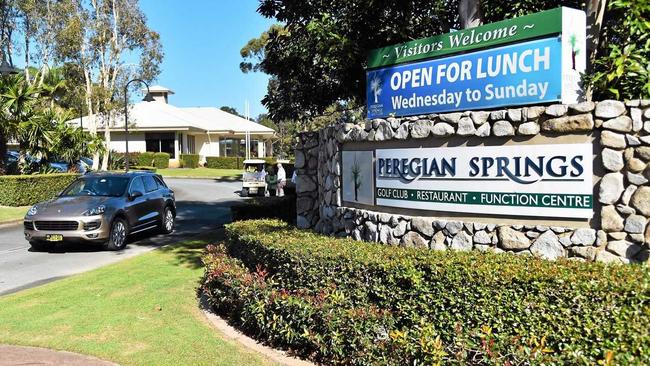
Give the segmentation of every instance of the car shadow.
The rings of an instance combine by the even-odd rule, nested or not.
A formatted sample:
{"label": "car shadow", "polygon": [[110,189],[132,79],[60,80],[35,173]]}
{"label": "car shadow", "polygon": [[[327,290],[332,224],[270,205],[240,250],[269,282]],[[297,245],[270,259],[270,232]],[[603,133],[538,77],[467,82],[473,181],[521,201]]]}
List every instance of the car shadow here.
{"label": "car shadow", "polygon": [[[177,220],[174,232],[170,234],[160,234],[157,230],[153,229],[130,235],[127,240],[127,245],[124,250],[116,251],[115,255],[122,255],[128,252],[130,247],[160,247],[186,241],[198,237],[215,235],[222,226],[231,221],[230,207],[242,201],[227,199],[213,202],[195,201],[177,201]],[[64,242],[56,245],[47,252],[55,254],[107,251],[102,245],[91,243]]]}

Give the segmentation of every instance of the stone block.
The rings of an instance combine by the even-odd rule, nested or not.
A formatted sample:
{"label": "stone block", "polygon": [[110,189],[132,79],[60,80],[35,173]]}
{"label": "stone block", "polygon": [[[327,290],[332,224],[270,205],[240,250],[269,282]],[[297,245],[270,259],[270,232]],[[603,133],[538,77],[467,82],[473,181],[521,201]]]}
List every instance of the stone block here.
{"label": "stone block", "polygon": [[623,179],[623,175],[620,173],[609,173],[604,175],[600,182],[599,187],[599,202],[606,204],[613,204],[617,202],[621,195],[624,189]]}
{"label": "stone block", "polygon": [[498,239],[501,247],[508,250],[517,250],[526,249],[530,247],[530,239],[523,233],[519,231],[514,230],[507,226],[500,226],[498,229]]}
{"label": "stone block", "polygon": [[618,232],[623,230],[624,226],[624,220],[619,214],[614,206],[609,205],[607,206],[603,206],[601,210],[601,228],[608,232]]}
{"label": "stone block", "polygon": [[609,119],[618,117],[624,114],[626,110],[624,103],[619,101],[613,100],[606,100],[597,103],[595,110],[595,114],[597,118]]}
{"label": "stone block", "polygon": [[610,131],[603,131],[601,134],[601,138],[600,142],[603,146],[612,148],[617,149],[624,149],[627,145],[626,138],[625,140],[625,135],[617,133]]}
{"label": "stone block", "polygon": [[530,252],[534,255],[548,260],[554,260],[561,257],[565,257],[566,255],[564,248],[560,243],[558,238],[556,234],[552,231],[548,230],[541,235],[535,240],[530,248]]}
{"label": "stone block", "polygon": [[541,128],[543,131],[554,132],[582,132],[591,131],[595,125],[591,114],[581,114],[579,115],[567,116],[556,118],[548,119],[542,122]]}
{"label": "stone block", "polygon": [[602,127],[606,129],[621,132],[630,132],[632,129],[632,119],[627,116],[620,116],[615,118],[604,121]]}
{"label": "stone block", "polygon": [[637,210],[640,213],[647,217],[650,217],[650,187],[646,186],[640,186],[633,194],[630,202],[631,206]]}
{"label": "stone block", "polygon": [[514,128],[510,122],[503,120],[498,120],[500,121],[495,122],[492,127],[492,134],[499,137],[506,136],[511,136],[515,135],[515,131]]}

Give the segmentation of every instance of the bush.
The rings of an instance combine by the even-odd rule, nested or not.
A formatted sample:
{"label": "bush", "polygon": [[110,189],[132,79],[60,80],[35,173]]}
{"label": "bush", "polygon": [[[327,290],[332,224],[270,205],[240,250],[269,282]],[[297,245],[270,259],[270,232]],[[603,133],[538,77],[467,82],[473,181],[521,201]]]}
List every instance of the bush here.
{"label": "bush", "polygon": [[199,160],[200,158],[198,154],[182,154],[180,155],[181,161],[181,167],[188,168],[198,168],[199,166]]}
{"label": "bush", "polygon": [[137,170],[154,172],[154,174],[157,170],[157,168],[152,166],[131,166],[130,169],[133,170]]}
{"label": "bush", "polygon": [[154,166],[154,157],[155,153],[151,152],[141,152],[139,156],[137,161],[139,166]]}
{"label": "bush", "polygon": [[153,166],[157,168],[162,169],[169,168],[170,153],[161,152],[157,152],[159,153],[154,153],[153,158]]}
{"label": "bush", "polygon": [[65,188],[79,176],[78,174],[65,173],[61,174],[25,175],[7,176],[0,176],[0,205],[9,206],[26,206],[50,199],[54,197]]}
{"label": "bush", "polygon": [[287,195],[282,197],[256,197],[231,206],[231,214],[233,221],[269,218],[276,218],[291,224],[295,224],[296,218],[296,196],[291,196]]}
{"label": "bush", "polygon": [[243,169],[243,159],[239,157],[206,157],[206,167],[216,169]]}
{"label": "bush", "polygon": [[337,239],[295,229],[278,220],[238,221],[227,226],[227,241],[224,247],[210,247],[204,259],[206,267],[202,288],[216,309],[249,333],[275,346],[290,349],[317,362],[328,364],[495,364],[650,364],[650,334],[647,330],[650,321],[650,269],[639,266],[617,266],[561,260],[554,262],[520,256],[473,252],[438,252]]}

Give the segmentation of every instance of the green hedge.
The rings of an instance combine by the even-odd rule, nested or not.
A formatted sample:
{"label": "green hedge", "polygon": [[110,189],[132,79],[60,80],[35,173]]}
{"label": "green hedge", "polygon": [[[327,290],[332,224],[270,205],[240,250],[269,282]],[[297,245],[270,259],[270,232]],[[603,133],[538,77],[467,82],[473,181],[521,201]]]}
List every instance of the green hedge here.
{"label": "green hedge", "polygon": [[267,218],[276,218],[291,224],[295,224],[296,218],[296,196],[290,195],[280,197],[255,197],[240,203],[235,204],[230,208],[231,212],[232,220],[236,221]]}
{"label": "green hedge", "polygon": [[133,170],[137,170],[154,172],[154,174],[157,170],[157,168],[152,166],[131,166],[130,169]]}
{"label": "green hedge", "polygon": [[237,157],[206,157],[206,167],[210,168],[219,169],[243,169],[243,158]]}
{"label": "green hedge", "polygon": [[180,155],[181,161],[181,167],[186,168],[198,168],[199,166],[199,160],[200,158],[198,154],[182,154]]}
{"label": "green hedge", "polygon": [[138,165],[141,166],[153,166],[154,164],[154,154],[156,153],[150,152],[142,152],[138,157]]}
{"label": "green hedge", "polygon": [[170,153],[161,152],[157,152],[159,153],[154,153],[153,158],[153,166],[160,169],[164,169],[169,168]]}
{"label": "green hedge", "polygon": [[617,266],[561,260],[554,262],[513,255],[472,252],[440,252],[381,245],[334,238],[296,229],[277,220],[238,221],[227,226],[226,246],[210,246],[204,258],[206,267],[202,288],[215,309],[248,333],[274,346],[289,349],[318,363],[362,365],[434,364],[505,365],[529,364],[538,365],[650,364],[650,269],[642,266]]}
{"label": "green hedge", "polygon": [[53,198],[79,176],[78,174],[65,173],[61,174],[25,175],[0,176],[0,205],[9,206],[26,206],[30,205]]}

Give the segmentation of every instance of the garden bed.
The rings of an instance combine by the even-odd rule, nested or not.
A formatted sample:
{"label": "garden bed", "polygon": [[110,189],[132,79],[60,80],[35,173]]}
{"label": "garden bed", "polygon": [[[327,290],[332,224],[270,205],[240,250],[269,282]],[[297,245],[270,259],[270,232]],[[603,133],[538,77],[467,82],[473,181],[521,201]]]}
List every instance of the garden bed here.
{"label": "garden bed", "polygon": [[215,309],[246,332],[271,345],[291,350],[303,357],[326,364],[351,364],[355,365],[460,363],[469,364],[595,364],[602,362],[613,364],[650,364],[650,270],[641,266],[608,266],[596,263],[588,264],[565,260],[553,262],[519,256],[472,252],[438,252],[365,243],[319,235],[296,229],[277,220],[237,221],[227,227],[227,239],[224,245],[210,246],[203,260],[206,266],[202,287]]}

